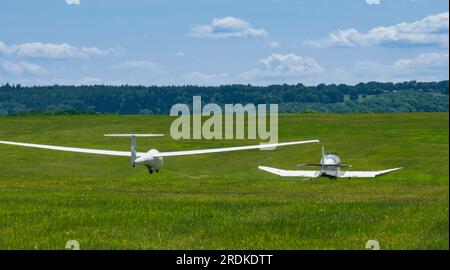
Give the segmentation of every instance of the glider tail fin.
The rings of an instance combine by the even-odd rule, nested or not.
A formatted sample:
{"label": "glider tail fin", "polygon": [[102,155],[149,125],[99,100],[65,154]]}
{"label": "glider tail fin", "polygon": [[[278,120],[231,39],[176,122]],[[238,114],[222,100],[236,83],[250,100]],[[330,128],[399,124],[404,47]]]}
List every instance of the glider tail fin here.
{"label": "glider tail fin", "polygon": [[131,159],[130,161],[132,166],[134,167],[135,165],[135,163],[134,163],[136,159],[136,136],[132,135],[131,138]]}
{"label": "glider tail fin", "polygon": [[323,146],[322,145],[322,150],[321,161],[321,165],[323,165],[325,156],[325,150]]}

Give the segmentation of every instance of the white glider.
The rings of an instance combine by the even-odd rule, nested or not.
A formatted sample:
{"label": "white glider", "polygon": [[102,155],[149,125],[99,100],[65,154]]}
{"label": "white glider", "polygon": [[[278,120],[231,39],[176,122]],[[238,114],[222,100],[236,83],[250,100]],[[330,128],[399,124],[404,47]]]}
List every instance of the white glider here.
{"label": "white glider", "polygon": [[118,137],[131,137],[131,151],[117,151],[69,147],[37,144],[17,142],[7,141],[0,141],[0,144],[12,145],[36,148],[64,151],[93,154],[116,156],[126,156],[131,157],[131,163],[133,167],[136,165],[143,165],[147,167],[150,173],[157,172],[163,167],[163,157],[176,156],[182,156],[202,154],[236,151],[273,148],[283,146],[313,143],[318,143],[320,140],[313,140],[299,141],[280,143],[261,144],[257,145],[232,147],[192,150],[180,151],[160,152],[156,149],[152,149],[147,152],[136,152],[136,137],[153,137],[164,136],[161,134],[105,134],[105,136]]}
{"label": "white glider", "polygon": [[341,171],[340,168],[343,167],[351,167],[347,164],[341,164],[338,156],[334,154],[325,154],[324,148],[322,146],[322,156],[320,164],[299,164],[299,166],[316,166],[320,167],[320,170],[286,170],[264,166],[259,166],[258,168],[267,172],[278,175],[284,177],[297,177],[314,178],[322,176],[325,176],[333,178],[373,178],[377,176],[395,171],[402,169],[401,167],[397,168],[390,169],[378,171]]}

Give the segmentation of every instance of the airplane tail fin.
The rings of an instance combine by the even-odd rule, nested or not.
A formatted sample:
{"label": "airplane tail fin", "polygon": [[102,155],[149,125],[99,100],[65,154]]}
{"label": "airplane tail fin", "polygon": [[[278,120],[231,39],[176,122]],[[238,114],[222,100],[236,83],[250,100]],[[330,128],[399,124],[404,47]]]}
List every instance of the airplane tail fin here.
{"label": "airplane tail fin", "polygon": [[321,165],[323,165],[325,156],[325,151],[324,146],[322,146],[322,150],[321,161]]}
{"label": "airplane tail fin", "polygon": [[136,137],[158,137],[165,136],[162,134],[104,134],[104,136],[111,137],[130,137],[131,139],[131,147],[130,156],[131,160],[130,161],[132,166],[134,167],[135,165],[135,161],[137,157],[136,152],[137,145],[136,144]]}
{"label": "airplane tail fin", "polygon": [[130,159],[131,164],[134,168],[135,165],[136,155],[136,136],[131,136],[131,161]]}

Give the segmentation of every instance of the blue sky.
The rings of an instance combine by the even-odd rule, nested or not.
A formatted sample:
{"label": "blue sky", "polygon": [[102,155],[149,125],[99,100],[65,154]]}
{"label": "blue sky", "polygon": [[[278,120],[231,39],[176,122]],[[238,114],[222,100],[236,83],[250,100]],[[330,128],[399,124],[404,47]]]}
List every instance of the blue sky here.
{"label": "blue sky", "polygon": [[19,83],[24,85],[71,84],[104,84],[181,85],[185,84],[214,85],[237,83],[264,85],[279,83],[302,83],[308,85],[323,83],[345,83],[352,84],[369,81],[439,80],[448,79],[449,65],[449,24],[448,1],[438,0],[249,0],[242,1],[224,0],[130,0],[1,0],[0,5],[0,83]]}

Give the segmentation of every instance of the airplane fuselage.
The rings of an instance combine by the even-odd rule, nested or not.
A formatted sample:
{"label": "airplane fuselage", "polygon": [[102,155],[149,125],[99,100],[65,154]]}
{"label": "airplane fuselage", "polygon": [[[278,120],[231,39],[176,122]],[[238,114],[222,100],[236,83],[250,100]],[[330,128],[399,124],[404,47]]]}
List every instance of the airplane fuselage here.
{"label": "airplane fuselage", "polygon": [[133,166],[138,165],[142,165],[146,166],[151,174],[154,171],[158,172],[163,166],[164,162],[163,161],[163,157],[156,157],[157,154],[159,154],[159,151],[155,149],[150,149],[146,154],[135,159],[133,163]]}
{"label": "airplane fuselage", "polygon": [[323,176],[333,177],[333,178],[338,176],[340,172],[340,159],[337,155],[333,154],[327,154],[322,157],[321,162],[321,169],[320,171]]}

